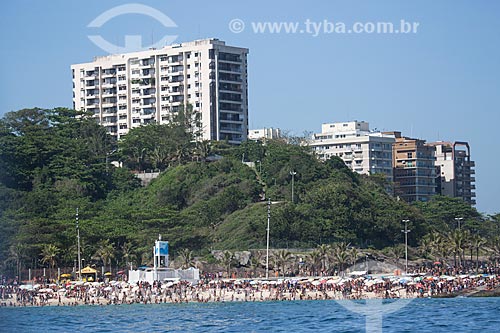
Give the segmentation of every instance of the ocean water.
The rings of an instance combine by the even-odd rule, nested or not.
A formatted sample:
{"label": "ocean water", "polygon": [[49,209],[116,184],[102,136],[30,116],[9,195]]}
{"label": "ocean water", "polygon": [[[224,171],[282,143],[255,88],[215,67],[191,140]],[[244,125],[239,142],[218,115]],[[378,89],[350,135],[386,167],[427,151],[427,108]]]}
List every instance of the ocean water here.
{"label": "ocean water", "polygon": [[[382,316],[380,323],[376,321],[367,327],[366,315],[349,311],[342,304],[335,301],[312,301],[237,303],[209,303],[128,305],[59,307],[0,308],[0,332],[191,332],[380,332],[380,328],[385,332],[500,332],[500,298],[456,298],[454,299],[417,299],[396,307],[397,311]],[[356,303],[374,311],[368,312],[368,316],[381,316],[387,304],[370,301]]]}

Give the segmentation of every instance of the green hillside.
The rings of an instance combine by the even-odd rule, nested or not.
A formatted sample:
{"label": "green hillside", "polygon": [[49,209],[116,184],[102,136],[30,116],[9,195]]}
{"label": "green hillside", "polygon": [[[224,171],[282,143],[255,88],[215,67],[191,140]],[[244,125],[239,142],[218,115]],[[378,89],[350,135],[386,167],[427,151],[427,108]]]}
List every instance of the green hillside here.
{"label": "green hillside", "polygon": [[[267,216],[266,198],[272,198],[270,236],[272,248],[309,248],[343,241],[358,247],[382,248],[402,243],[401,219],[410,219],[409,244],[417,247],[423,237],[436,230],[443,232],[454,230],[456,216],[464,217],[464,227],[486,236],[491,236],[499,217],[484,217],[460,200],[438,197],[428,203],[409,205],[388,195],[386,190],[389,186],[381,176],[361,176],[350,171],[339,158],[320,163],[307,147],[273,140],[264,145],[259,142],[247,142],[237,147],[220,142],[210,143],[196,140],[196,131],[182,117],[167,125],[150,125],[131,131],[124,140],[117,143],[88,116],[66,109],[30,109],[8,113],[0,121],[0,265],[0,271],[14,271],[16,266],[32,266],[47,257],[48,245],[54,245],[58,264],[72,266],[76,255],[75,211],[78,206],[83,258],[88,261],[147,263],[151,256],[152,242],[160,235],[170,243],[173,254],[185,247],[203,255],[214,249],[246,250],[265,247]],[[132,172],[160,168],[161,175],[143,188]],[[291,197],[292,188],[290,171],[294,171],[294,203]],[[113,161],[120,162],[122,167],[114,167]],[[221,156],[210,162],[208,156]]]}

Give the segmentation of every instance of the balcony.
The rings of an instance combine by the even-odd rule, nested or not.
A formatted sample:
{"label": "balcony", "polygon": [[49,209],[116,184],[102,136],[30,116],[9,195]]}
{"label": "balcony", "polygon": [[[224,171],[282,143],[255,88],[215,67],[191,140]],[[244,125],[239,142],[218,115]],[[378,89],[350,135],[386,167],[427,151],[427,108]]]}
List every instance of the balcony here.
{"label": "balcony", "polygon": [[102,97],[111,97],[116,95],[116,91],[112,92],[114,91],[103,91],[102,93]]}
{"label": "balcony", "polygon": [[113,107],[117,105],[117,103],[115,102],[103,102],[102,105],[103,108],[109,107]]}
{"label": "balcony", "polygon": [[179,56],[171,56],[173,57],[169,57],[168,63],[171,65],[181,65],[183,61],[183,57]]}
{"label": "balcony", "polygon": [[103,72],[102,75],[103,78],[110,78],[116,76],[116,72]]}
{"label": "balcony", "polygon": [[140,61],[139,66],[142,69],[150,68],[154,68],[155,66],[155,62],[151,60],[147,60],[149,61]]}
{"label": "balcony", "polygon": [[234,82],[241,83],[242,81],[243,80],[239,77],[231,76],[224,76],[220,75],[219,78],[219,82],[227,82],[231,83]]}
{"label": "balcony", "polygon": [[116,86],[116,82],[103,82],[102,85],[103,88],[112,88]]}
{"label": "balcony", "polygon": [[154,78],[155,77],[155,73],[154,72],[151,72],[147,73],[141,73],[139,76],[139,78],[144,79],[150,78]]}
{"label": "balcony", "polygon": [[219,63],[222,62],[238,64],[240,64],[242,61],[240,54],[234,54],[230,53],[220,52],[218,57]]}
{"label": "balcony", "polygon": [[222,127],[219,127],[220,132],[230,133],[241,134],[242,132],[242,130],[240,129],[235,129],[235,128],[220,126]]}

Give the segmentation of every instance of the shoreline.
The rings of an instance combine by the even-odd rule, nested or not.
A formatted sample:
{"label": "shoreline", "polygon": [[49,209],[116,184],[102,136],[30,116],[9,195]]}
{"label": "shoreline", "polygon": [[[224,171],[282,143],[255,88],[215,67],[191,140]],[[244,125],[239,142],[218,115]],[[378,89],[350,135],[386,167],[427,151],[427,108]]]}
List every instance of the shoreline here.
{"label": "shoreline", "polygon": [[480,275],[470,276],[463,275],[459,276],[423,277],[362,278],[318,277],[314,278],[290,279],[274,281],[260,281],[231,279],[213,280],[203,280],[196,286],[184,281],[163,283],[157,281],[153,284],[145,283],[129,284],[125,282],[113,281],[106,283],[95,282],[87,285],[39,285],[36,290],[28,290],[21,287],[12,287],[0,286],[0,307],[12,307],[79,306],[83,305],[98,306],[128,304],[157,304],[255,302],[280,301],[325,300],[402,299],[500,296],[500,276],[490,276]]}

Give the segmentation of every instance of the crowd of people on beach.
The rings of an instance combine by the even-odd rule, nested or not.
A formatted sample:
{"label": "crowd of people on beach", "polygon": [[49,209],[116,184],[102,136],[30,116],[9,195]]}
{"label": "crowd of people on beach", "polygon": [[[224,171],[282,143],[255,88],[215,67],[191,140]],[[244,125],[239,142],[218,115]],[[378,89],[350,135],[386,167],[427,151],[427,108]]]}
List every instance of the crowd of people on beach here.
{"label": "crowd of people on beach", "polygon": [[486,273],[449,275],[439,271],[399,276],[373,276],[366,274],[353,274],[344,276],[265,279],[224,279],[217,276],[207,275],[195,284],[185,281],[162,281],[129,283],[124,281],[93,282],[71,281],[61,284],[54,283],[30,285],[0,285],[0,306],[95,305],[128,304],[137,303],[145,304],[199,302],[220,302],[241,301],[245,302],[299,300],[322,300],[333,299],[337,300],[383,298],[408,298],[446,296],[464,292],[482,290],[492,290],[500,286],[500,274],[496,268]]}

